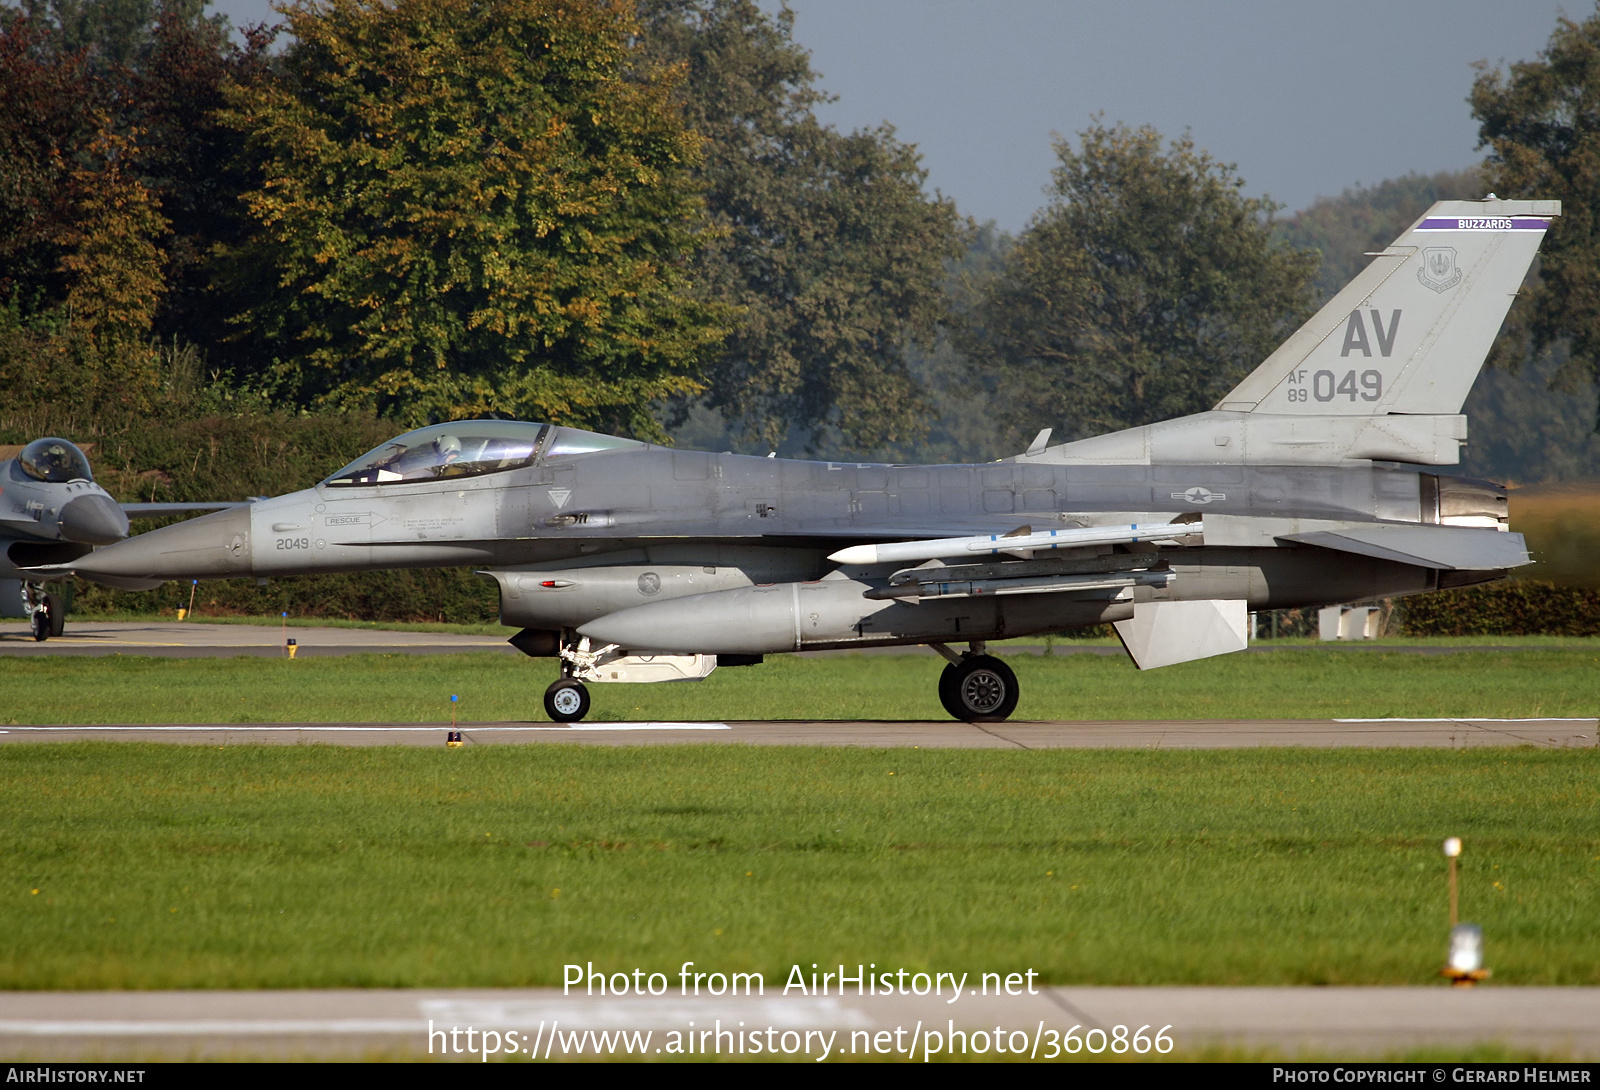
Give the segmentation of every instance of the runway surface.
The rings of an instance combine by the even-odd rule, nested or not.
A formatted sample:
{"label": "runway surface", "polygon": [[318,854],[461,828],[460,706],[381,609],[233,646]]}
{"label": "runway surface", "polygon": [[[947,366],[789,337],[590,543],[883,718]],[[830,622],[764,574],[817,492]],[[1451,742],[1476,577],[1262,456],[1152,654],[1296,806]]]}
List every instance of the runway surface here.
{"label": "runway surface", "polygon": [[[864,1056],[903,1059],[1016,1052],[1048,1060],[1076,1026],[1078,1058],[1137,1059],[1126,1042],[1141,1032],[1150,1056],[1158,1033],[1175,1059],[1226,1046],[1339,1059],[1374,1057],[1422,1047],[1451,1050],[1486,1044],[1569,1059],[1600,1059],[1600,988],[1364,988],[1072,987],[1038,988],[1030,995],[1019,974],[1015,995],[980,994],[976,973],[953,1003],[948,984],[941,995],[879,994],[782,995],[784,980],[766,980],[763,996],[682,995],[677,966],[660,966],[662,995],[592,996],[552,989],[399,990],[388,989],[238,992],[0,993],[0,1055],[7,1059],[244,1058],[427,1057],[480,1060],[466,1049],[469,1025],[481,1050],[484,1030],[494,1033],[496,1050],[554,1059],[579,1054],[668,1056],[695,1034],[694,1051],[766,1059],[769,1050],[805,1058]],[[929,984],[909,977],[896,992]],[[602,1050],[592,1030],[613,1034]]]}
{"label": "runway surface", "polygon": [[45,655],[100,656],[117,654],[168,657],[284,657],[286,639],[295,639],[297,658],[372,653],[425,655],[485,651],[519,655],[505,640],[510,636],[482,636],[368,629],[281,627],[164,621],[108,622],[69,619],[63,636],[35,642],[25,621],[0,622],[0,655]]}
{"label": "runway surface", "polygon": [[[509,723],[460,723],[464,745],[567,743],[599,745],[669,745],[695,743],[885,747],[1027,749],[1084,748],[1199,749],[1254,747],[1427,747],[1448,749],[1528,745],[1549,748],[1593,748],[1600,728],[1595,719],[1351,720],[1013,721],[997,724],[971,724],[948,721],[844,721]],[[383,745],[442,746],[448,724],[383,724],[131,724],[96,726],[8,726],[0,729],[0,744],[17,742],[107,740],[188,744]]]}

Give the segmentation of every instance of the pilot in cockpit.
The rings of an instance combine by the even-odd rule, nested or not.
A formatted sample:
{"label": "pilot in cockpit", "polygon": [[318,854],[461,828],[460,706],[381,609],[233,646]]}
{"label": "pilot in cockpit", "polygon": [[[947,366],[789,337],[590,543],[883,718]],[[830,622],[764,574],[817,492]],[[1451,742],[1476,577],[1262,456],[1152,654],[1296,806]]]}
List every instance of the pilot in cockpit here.
{"label": "pilot in cockpit", "polygon": [[455,435],[443,434],[426,443],[411,447],[400,447],[386,458],[373,463],[368,480],[382,480],[386,479],[415,480],[434,477],[463,475],[466,467],[458,464],[462,456],[462,444]]}

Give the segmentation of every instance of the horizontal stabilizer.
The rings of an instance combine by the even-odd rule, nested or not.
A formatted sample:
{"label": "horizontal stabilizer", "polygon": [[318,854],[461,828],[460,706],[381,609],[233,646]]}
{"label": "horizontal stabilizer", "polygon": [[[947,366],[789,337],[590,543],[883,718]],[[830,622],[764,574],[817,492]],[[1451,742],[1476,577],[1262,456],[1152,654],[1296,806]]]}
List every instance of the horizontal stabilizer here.
{"label": "horizontal stabilizer", "polygon": [[1141,670],[1150,669],[1244,650],[1248,645],[1247,606],[1244,600],[1137,602],[1132,619],[1114,622],[1113,626],[1129,655]]}
{"label": "horizontal stabilizer", "polygon": [[1375,524],[1284,536],[1280,539],[1428,568],[1446,570],[1502,570],[1531,563],[1522,534],[1483,528],[1423,526],[1418,525]]}

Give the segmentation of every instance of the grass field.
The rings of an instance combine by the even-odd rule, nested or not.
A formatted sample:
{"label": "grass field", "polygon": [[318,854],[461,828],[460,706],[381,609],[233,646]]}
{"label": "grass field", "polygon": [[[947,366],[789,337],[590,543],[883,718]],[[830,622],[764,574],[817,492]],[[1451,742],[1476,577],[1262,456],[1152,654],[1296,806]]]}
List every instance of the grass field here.
{"label": "grass field", "polygon": [[559,984],[565,963],[674,973],[684,960],[708,971],[759,971],[780,982],[794,963],[1040,973],[1044,983],[1417,984],[1437,982],[1447,932],[1442,837],[1463,836],[1462,914],[1485,927],[1487,960],[1499,984],[1600,984],[1600,751],[958,751],[713,747],[602,748],[545,746],[444,749],[56,744],[0,746],[1,872],[0,987],[18,989]]}
{"label": "grass field", "polygon": [[[1588,717],[1600,710],[1600,640],[1577,646],[1521,651],[1466,650],[1430,656],[1375,649],[1358,651],[1308,647],[1218,658],[1139,673],[1123,655],[1011,655],[1023,692],[1016,719],[1446,717]],[[450,718],[450,694],[460,695],[459,714],[466,722],[543,719],[541,692],[556,676],[553,662],[486,652],[470,654],[228,659],[17,657],[2,661],[8,692],[0,711],[0,724],[231,722],[438,722]],[[809,659],[777,656],[756,667],[720,670],[699,683],[592,686],[592,719],[643,720],[720,719],[945,719],[934,689],[943,661],[923,654]]]}

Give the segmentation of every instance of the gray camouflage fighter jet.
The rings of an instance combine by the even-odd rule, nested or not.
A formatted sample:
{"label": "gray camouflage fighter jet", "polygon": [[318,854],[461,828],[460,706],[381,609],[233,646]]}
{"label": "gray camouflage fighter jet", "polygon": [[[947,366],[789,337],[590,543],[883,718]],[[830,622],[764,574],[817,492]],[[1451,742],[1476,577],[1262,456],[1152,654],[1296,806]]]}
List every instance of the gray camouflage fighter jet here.
{"label": "gray camouflage fighter jet", "polygon": [[[61,566],[90,553],[95,546],[118,542],[129,536],[129,517],[152,517],[237,506],[233,504],[118,504],[93,479],[87,457],[77,446],[61,438],[47,437],[30,442],[0,466],[0,593],[20,595],[20,611],[4,610],[7,615],[28,616],[35,640],[62,635],[65,611],[60,597],[48,589],[46,581],[60,581],[62,574],[34,571],[43,565]],[[110,576],[99,580],[129,589],[145,589],[156,584],[149,581],[129,581]]]}
{"label": "gray camouflage fighter jet", "polygon": [[1459,410],[1560,202],[1490,199],[1436,204],[1211,411],[1052,447],[1044,431],[1025,453],[995,463],[927,466],[798,461],[676,450],[547,424],[461,420],[400,435],[312,488],[144,534],[72,562],[70,571],[123,579],[254,576],[474,564],[499,585],[501,622],[522,629],[510,641],[529,655],[558,658],[561,676],[544,694],[550,717],[571,722],[588,712],[587,683],[687,680],[786,651],[927,643],[950,661],[939,682],[940,701],[958,720],[1001,721],[1018,706],[1017,678],[984,641],[1111,622],[1137,666],[1147,669],[1244,649],[1249,610],[1321,606],[1490,581],[1529,561],[1521,536],[1508,531],[1504,489],[1419,468],[1457,464],[1467,425]]}

